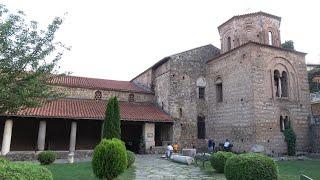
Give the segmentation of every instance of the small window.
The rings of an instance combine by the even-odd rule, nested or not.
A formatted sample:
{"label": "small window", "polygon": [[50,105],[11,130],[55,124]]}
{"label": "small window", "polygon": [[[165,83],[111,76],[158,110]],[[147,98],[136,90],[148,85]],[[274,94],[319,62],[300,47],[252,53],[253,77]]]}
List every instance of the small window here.
{"label": "small window", "polygon": [[268,34],[268,43],[269,45],[273,45],[273,35],[271,31],[269,31]]}
{"label": "small window", "polygon": [[222,83],[217,83],[216,86],[216,96],[217,102],[222,102],[223,100],[223,88]]}
{"label": "small window", "polygon": [[205,118],[202,116],[198,116],[197,119],[197,135],[198,139],[205,139],[205,133],[206,135],[205,126]]}
{"label": "small window", "polygon": [[278,70],[275,70],[274,73],[274,83],[276,90],[276,97],[280,97],[281,93],[281,83],[280,74]]}
{"label": "small window", "polygon": [[290,127],[289,117],[287,116],[280,116],[280,131],[283,132]]}
{"label": "small window", "polygon": [[198,94],[199,92],[199,97],[197,98],[202,99],[206,98],[205,97],[205,87],[198,87],[198,92],[199,90]]}
{"label": "small window", "polygon": [[280,116],[280,130],[282,133],[285,129],[283,116]]}
{"label": "small window", "polygon": [[101,100],[102,96],[102,95],[101,91],[97,91],[96,90],[94,99],[97,100]]}
{"label": "small window", "polygon": [[227,50],[231,50],[231,37],[228,37],[227,40]]}
{"label": "small window", "polygon": [[129,94],[128,102],[129,101],[130,102],[134,102],[135,101],[134,96],[134,94]]}
{"label": "small window", "polygon": [[287,74],[284,70],[282,73],[281,82],[281,88],[282,92],[281,93],[281,97],[288,97],[288,79]]}
{"label": "small window", "polygon": [[179,108],[179,118],[183,117],[182,116],[182,108]]}

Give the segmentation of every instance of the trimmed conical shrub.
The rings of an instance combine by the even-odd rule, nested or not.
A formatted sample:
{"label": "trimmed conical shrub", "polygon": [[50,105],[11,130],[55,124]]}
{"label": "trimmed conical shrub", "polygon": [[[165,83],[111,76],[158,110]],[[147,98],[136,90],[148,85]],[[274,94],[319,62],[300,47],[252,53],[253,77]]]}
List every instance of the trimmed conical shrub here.
{"label": "trimmed conical shrub", "polygon": [[105,115],[105,120],[103,126],[103,138],[110,139],[114,138],[121,139],[121,129],[120,114],[120,110],[118,101],[116,97],[115,97],[108,99],[108,102]]}

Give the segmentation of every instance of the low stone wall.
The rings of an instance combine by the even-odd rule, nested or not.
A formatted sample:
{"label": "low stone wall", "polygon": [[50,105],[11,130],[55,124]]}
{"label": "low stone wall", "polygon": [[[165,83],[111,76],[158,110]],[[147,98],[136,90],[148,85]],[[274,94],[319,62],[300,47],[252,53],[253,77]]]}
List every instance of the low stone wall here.
{"label": "low stone wall", "polygon": [[320,124],[312,124],[310,127],[310,149],[311,153],[320,153]]}
{"label": "low stone wall", "polygon": [[[11,161],[36,161],[38,152],[30,151],[12,151],[5,155],[4,157]],[[75,151],[74,159],[75,158],[79,160],[84,160],[92,157],[93,151],[94,150],[77,150],[79,151]],[[69,151],[55,151],[57,154],[57,159],[67,159],[68,157]]]}

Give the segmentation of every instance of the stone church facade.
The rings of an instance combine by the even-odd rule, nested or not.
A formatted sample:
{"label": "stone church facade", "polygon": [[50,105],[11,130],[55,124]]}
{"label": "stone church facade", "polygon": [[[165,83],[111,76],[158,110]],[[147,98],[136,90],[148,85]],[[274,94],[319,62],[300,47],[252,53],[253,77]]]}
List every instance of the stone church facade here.
{"label": "stone church facade", "polygon": [[[2,154],[6,154],[11,151],[19,151],[23,150],[36,151],[48,149],[73,152],[78,150],[91,149],[100,141],[106,101],[110,97],[117,96],[120,101],[123,140],[129,148],[136,152],[142,136],[145,141],[145,149],[149,152],[156,151],[169,143],[178,143],[181,148],[193,148],[202,149],[206,147],[206,139],[212,138],[217,144],[222,142],[226,139],[230,139],[234,146],[233,150],[239,152],[249,152],[253,146],[263,147],[265,154],[278,155],[286,153],[286,145],[283,132],[290,122],[297,135],[297,150],[301,152],[308,152],[309,144],[308,134],[310,109],[309,92],[305,59],[305,53],[281,48],[280,33],[280,17],[260,12],[233,17],[218,27],[221,40],[221,50],[211,44],[169,56],[164,58],[130,81],[117,81],[67,76],[54,78],[50,83],[59,91],[66,93],[66,98],[46,102],[42,107],[25,109],[14,115],[1,116],[0,132],[3,136],[1,144]],[[24,136],[26,131],[30,132],[28,136]]]}

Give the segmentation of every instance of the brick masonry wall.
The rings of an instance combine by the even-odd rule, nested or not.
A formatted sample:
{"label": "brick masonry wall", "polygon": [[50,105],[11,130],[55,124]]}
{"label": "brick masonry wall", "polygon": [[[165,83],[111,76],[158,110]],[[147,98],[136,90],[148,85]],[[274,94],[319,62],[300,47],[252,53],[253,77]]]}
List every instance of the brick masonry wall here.
{"label": "brick masonry wall", "polygon": [[[294,53],[282,50],[267,47],[263,47],[256,45],[251,45],[252,72],[253,72],[254,103],[255,117],[257,130],[256,139],[256,143],[265,146],[266,153],[271,154],[281,154],[286,153],[286,145],[283,134],[280,130],[280,115],[288,116],[292,126],[297,136],[297,151],[307,151],[309,143],[308,134],[309,122],[308,118],[311,114],[309,95],[309,88],[307,78],[307,74],[304,54]],[[273,73],[275,69],[280,70],[285,70],[288,74],[288,86],[289,97],[285,98],[279,98],[275,96],[275,88],[273,79]]]}
{"label": "brick masonry wall", "polygon": [[[208,114],[207,129],[212,130],[207,132],[209,137],[213,138],[217,145],[224,142],[228,138],[234,146],[232,150],[239,151],[249,151],[252,144],[255,144],[255,140],[256,128],[254,119],[253,102],[253,85],[251,81],[253,76],[251,76],[250,59],[249,54],[245,57],[243,57],[244,52],[248,51],[248,47],[243,47],[243,48],[236,50],[210,62],[207,67],[206,77],[208,84],[208,92],[210,92],[207,97]],[[217,102],[216,81],[218,77],[222,80],[223,94],[223,102]]]}
{"label": "brick masonry wall", "polygon": [[[135,103],[136,102],[154,102],[154,96],[155,95],[146,93],[126,92],[127,91],[100,90],[102,93],[102,99],[108,99],[108,98],[116,96],[117,97],[119,101],[128,101],[129,95],[130,93],[134,94]],[[94,99],[95,95],[95,92],[98,90],[93,89],[75,88],[58,86],[54,86],[54,89],[58,92],[64,92],[67,98],[88,99]]]}
{"label": "brick masonry wall", "polygon": [[[227,138],[231,139],[235,151],[250,151],[251,147],[255,144],[263,145],[267,154],[274,154],[276,155],[286,153],[286,145],[283,134],[280,130],[280,115],[288,115],[292,125],[297,135],[297,151],[307,151],[308,145],[308,127],[309,123],[308,118],[310,114],[310,103],[308,98],[309,90],[308,92],[307,74],[305,64],[304,55],[258,45],[252,43],[230,52],[216,60],[211,61],[208,65],[207,77],[210,94],[207,100],[208,108],[209,128],[214,130],[208,135],[220,142]],[[289,98],[276,98],[272,73],[275,69],[285,67],[289,75]],[[215,79],[220,76],[223,82],[223,103],[216,103]]]}
{"label": "brick masonry wall", "polygon": [[132,80],[132,82],[139,86],[140,87],[147,89],[152,89],[152,85],[153,77],[153,73],[152,69],[148,69],[148,70],[139,75]]}

